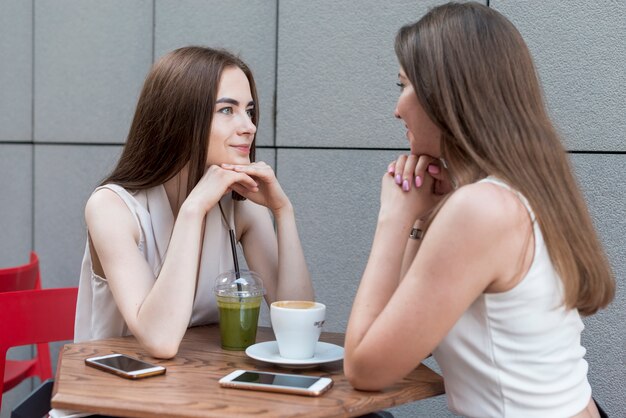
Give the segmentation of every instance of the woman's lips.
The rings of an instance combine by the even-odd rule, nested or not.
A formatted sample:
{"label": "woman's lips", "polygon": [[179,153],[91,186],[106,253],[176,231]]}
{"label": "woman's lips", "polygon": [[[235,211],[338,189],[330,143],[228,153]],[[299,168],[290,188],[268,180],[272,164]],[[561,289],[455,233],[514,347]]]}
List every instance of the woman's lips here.
{"label": "woman's lips", "polygon": [[250,153],[250,147],[246,145],[243,145],[239,146],[231,146],[241,153],[247,155]]}

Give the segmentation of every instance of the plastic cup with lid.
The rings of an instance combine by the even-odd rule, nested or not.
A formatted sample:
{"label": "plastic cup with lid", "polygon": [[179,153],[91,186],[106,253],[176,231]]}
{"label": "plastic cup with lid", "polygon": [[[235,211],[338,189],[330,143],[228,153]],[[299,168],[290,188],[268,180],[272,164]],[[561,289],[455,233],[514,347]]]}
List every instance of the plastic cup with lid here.
{"label": "plastic cup with lid", "polygon": [[262,280],[258,274],[249,270],[241,270],[238,275],[234,270],[219,274],[215,280],[214,291],[216,296],[219,313],[219,322],[221,341],[222,349],[241,351],[255,343],[261,302],[265,293]]}

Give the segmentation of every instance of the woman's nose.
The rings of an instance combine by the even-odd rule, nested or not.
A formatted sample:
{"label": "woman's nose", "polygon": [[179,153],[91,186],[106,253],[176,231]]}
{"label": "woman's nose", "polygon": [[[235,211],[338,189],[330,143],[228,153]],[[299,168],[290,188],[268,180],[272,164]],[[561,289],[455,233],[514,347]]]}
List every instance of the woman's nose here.
{"label": "woman's nose", "polygon": [[242,118],[241,124],[240,127],[240,133],[243,134],[255,134],[256,132],[256,126],[253,122],[252,117],[251,117],[246,113]]}

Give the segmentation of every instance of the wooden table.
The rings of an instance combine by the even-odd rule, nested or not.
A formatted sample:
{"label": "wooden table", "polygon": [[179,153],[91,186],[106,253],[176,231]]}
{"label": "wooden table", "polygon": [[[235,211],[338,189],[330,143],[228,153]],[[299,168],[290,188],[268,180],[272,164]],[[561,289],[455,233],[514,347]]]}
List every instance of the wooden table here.
{"label": "wooden table", "polygon": [[[182,342],[177,356],[169,360],[156,360],[148,356],[133,336],[66,345],[59,360],[51,405],[56,408],[127,417],[230,417],[351,417],[442,394],[444,390],[442,377],[422,364],[400,382],[381,392],[365,392],[352,389],[343,372],[341,361],[326,364],[318,368],[293,370],[282,368],[246,357],[246,353],[222,350],[219,341],[219,330],[217,326],[189,328]],[[235,369],[261,370],[327,376],[334,380],[334,388],[319,397],[313,397],[223,388],[219,386],[218,380]],[[167,367],[166,375],[137,380],[128,380],[84,365],[84,359],[91,356],[108,354],[113,352],[126,354]],[[320,340],[344,346],[344,335],[336,333],[323,333]],[[259,328],[257,342],[274,340],[274,336],[270,328]]]}

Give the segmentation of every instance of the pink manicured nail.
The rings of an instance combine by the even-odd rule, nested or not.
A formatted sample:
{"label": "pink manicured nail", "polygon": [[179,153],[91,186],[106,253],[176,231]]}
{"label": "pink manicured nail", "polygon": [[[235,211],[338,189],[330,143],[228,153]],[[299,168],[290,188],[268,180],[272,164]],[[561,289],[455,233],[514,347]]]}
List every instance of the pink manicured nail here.
{"label": "pink manicured nail", "polygon": [[402,189],[407,192],[410,190],[409,185],[409,183],[407,179],[405,179],[402,184]]}
{"label": "pink manicured nail", "polygon": [[395,171],[395,167],[393,166],[389,166],[388,169],[388,173],[393,174]]}
{"label": "pink manicured nail", "polygon": [[415,184],[416,188],[417,188],[421,187],[422,183],[422,178],[420,176],[416,176],[415,179]]}
{"label": "pink manicured nail", "polygon": [[403,184],[402,183],[402,178],[400,174],[397,174],[395,177],[395,181],[397,185]]}
{"label": "pink manicured nail", "polygon": [[432,174],[438,174],[440,172],[440,168],[437,166],[432,164],[428,166],[428,172]]}

